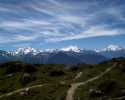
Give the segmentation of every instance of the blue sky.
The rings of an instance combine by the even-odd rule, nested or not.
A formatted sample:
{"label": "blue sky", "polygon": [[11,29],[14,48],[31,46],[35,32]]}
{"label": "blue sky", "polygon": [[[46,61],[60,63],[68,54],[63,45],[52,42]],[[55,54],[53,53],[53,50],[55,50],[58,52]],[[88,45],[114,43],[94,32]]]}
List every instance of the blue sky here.
{"label": "blue sky", "polygon": [[60,48],[71,45],[75,45],[81,48],[86,48],[90,49],[97,48],[101,48],[111,44],[114,44],[119,45],[124,47],[125,45],[125,1],[123,0],[0,0],[0,48],[10,50],[15,49],[19,47],[26,47],[28,46],[36,48]]}

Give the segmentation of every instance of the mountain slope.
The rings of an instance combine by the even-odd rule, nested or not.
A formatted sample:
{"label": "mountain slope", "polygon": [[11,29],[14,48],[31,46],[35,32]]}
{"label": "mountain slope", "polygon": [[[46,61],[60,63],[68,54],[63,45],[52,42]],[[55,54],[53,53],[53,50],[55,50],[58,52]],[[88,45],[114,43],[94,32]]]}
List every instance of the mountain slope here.
{"label": "mountain slope", "polygon": [[49,57],[47,63],[52,64],[73,64],[84,63],[81,61],[82,60],[75,57],[65,54],[67,53],[61,52],[56,53],[58,54],[52,54],[54,55],[50,56],[50,59]]}
{"label": "mountain slope", "polygon": [[79,58],[84,62],[88,64],[95,64],[99,63],[103,61],[106,61],[107,59],[105,56],[101,55],[94,53],[96,54],[81,54],[76,57]]}

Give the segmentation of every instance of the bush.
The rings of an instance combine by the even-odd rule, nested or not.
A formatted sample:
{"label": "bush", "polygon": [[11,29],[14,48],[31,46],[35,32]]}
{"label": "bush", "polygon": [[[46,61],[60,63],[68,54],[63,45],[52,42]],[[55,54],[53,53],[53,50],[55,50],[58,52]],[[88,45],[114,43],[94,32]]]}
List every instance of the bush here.
{"label": "bush", "polygon": [[31,75],[32,74],[26,73],[25,72],[21,78],[21,84],[24,85],[25,85],[36,79],[36,77]]}
{"label": "bush", "polygon": [[55,70],[50,72],[50,76],[61,76],[65,74],[64,71],[59,70]]}
{"label": "bush", "polygon": [[76,71],[80,68],[77,66],[73,66],[69,69],[71,69],[71,71]]}
{"label": "bush", "polygon": [[25,65],[24,68],[24,72],[28,73],[32,73],[36,71],[37,71],[37,70],[36,66],[32,65]]}
{"label": "bush", "polygon": [[117,89],[117,82],[114,80],[106,80],[102,82],[98,87],[104,94],[109,94],[113,92],[116,87]]}
{"label": "bush", "polygon": [[16,64],[8,65],[5,73],[8,74],[13,73],[20,72],[22,68],[22,65],[19,63],[14,63]]}

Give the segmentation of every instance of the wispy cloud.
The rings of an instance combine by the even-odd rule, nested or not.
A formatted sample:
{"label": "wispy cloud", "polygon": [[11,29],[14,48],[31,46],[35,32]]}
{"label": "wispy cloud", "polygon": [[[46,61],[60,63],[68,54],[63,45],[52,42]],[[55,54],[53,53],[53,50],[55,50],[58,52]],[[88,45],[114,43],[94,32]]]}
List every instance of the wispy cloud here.
{"label": "wispy cloud", "polygon": [[6,36],[1,36],[0,39],[0,44],[7,43],[16,43],[26,41],[30,41],[35,39],[38,38],[33,36],[29,36],[17,35],[13,36],[15,35],[11,36],[12,37],[8,36],[4,37]]}
{"label": "wispy cloud", "polygon": [[[68,1],[64,0],[42,0],[44,1],[38,0],[29,0],[26,2],[27,1],[14,4],[16,3],[9,4],[11,3],[5,4],[1,2],[0,3],[0,22],[1,20],[0,26],[0,30],[4,30],[0,33],[0,44],[9,43],[15,43],[22,42],[26,41],[31,42],[42,41],[43,43],[50,42],[56,42],[72,40],[102,36],[111,36],[124,34],[124,28],[119,27],[115,28],[112,28],[112,23],[116,23],[114,24],[120,23],[124,24],[125,19],[124,16],[125,16],[123,12],[124,5],[123,4],[119,5],[113,4],[103,2],[103,3],[97,0],[93,2],[89,2],[83,1],[77,0],[79,1],[72,0],[72,2],[69,0]],[[11,34],[11,37],[8,36]],[[104,3],[104,5],[100,5],[103,4]],[[6,33],[7,35],[4,34]]]}
{"label": "wispy cloud", "polygon": [[79,34],[76,34],[68,36],[68,35],[64,37],[51,39],[45,41],[50,42],[50,41],[53,42],[65,41],[70,40],[75,40],[85,38],[97,37],[102,36],[112,36],[117,35],[124,34],[124,32],[125,30],[118,29],[120,30],[116,29],[106,29],[101,27],[95,26],[96,27],[92,27],[90,28],[86,31]]}
{"label": "wispy cloud", "polygon": [[48,0],[49,2],[58,6],[62,5],[61,4],[55,0]]}

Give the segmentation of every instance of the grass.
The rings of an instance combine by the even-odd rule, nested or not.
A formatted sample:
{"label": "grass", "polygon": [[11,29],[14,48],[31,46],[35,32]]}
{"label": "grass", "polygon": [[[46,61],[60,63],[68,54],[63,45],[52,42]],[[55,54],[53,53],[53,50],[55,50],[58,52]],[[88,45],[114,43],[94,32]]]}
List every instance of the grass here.
{"label": "grass", "polygon": [[9,97],[6,97],[0,100],[65,100],[66,90],[67,92],[68,87],[63,85],[56,84],[52,84],[50,85],[45,85],[44,87],[38,88],[37,88],[30,90],[30,92],[28,96],[21,96],[18,94],[13,95]]}
{"label": "grass", "polygon": [[[112,100],[112,98],[115,98],[120,96],[121,95],[120,92],[122,89],[125,89],[125,73],[120,70],[119,65],[110,72],[105,75],[101,78],[90,83],[85,85],[86,86],[80,86],[77,90],[75,96],[75,100],[101,100],[105,98],[105,100]],[[89,89],[100,90],[104,93],[102,95],[98,95],[98,94],[93,97],[93,95],[92,97],[89,91],[91,90]],[[112,82],[114,83],[111,85],[109,85],[111,81]]]}
{"label": "grass", "polygon": [[[92,82],[89,83],[84,86],[80,86],[76,91],[75,97],[75,100],[102,100],[105,96],[106,100],[111,100],[112,98],[119,97],[121,89],[125,89],[125,60],[119,61],[118,62],[115,60],[116,61],[111,61],[96,65],[85,65],[87,64],[76,65],[72,68],[66,68],[66,65],[58,65],[54,64],[42,65],[29,65],[17,62],[13,62],[2,64],[0,66],[0,95],[22,88],[30,86],[32,86],[40,84],[46,84],[46,85],[40,88],[35,88],[30,90],[30,94],[27,96],[20,96],[19,93],[6,97],[0,99],[1,100],[65,100],[66,94],[70,84],[72,83],[74,78],[79,72],[83,72],[82,76],[74,82],[82,82],[87,80],[98,75],[105,70],[113,65],[113,64],[117,62],[118,64],[118,66],[101,78]],[[99,90],[105,93],[103,93],[103,94],[94,96],[90,94],[90,89]],[[24,73],[28,73],[29,77],[28,76],[28,80],[29,81],[24,84],[23,85],[21,81],[24,76]],[[111,86],[110,92],[108,93],[105,92],[108,86]],[[54,75],[53,72],[57,72]],[[112,87],[112,81],[114,85]]]}

